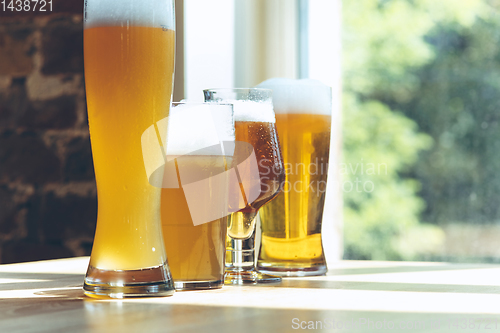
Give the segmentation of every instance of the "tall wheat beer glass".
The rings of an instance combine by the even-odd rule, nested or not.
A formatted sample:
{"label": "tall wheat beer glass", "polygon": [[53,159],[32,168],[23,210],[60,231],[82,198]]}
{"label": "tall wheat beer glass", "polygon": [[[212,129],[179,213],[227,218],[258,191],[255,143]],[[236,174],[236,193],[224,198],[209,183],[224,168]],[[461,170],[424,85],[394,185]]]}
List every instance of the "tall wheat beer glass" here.
{"label": "tall wheat beer glass", "polygon": [[85,293],[90,296],[118,298],[140,296],[160,296],[171,295],[174,290],[165,252],[161,230],[160,207],[161,189],[150,186],[146,172],[142,150],[147,143],[141,141],[142,133],[168,115],[172,91],[175,45],[173,0],[86,0],[84,23],[84,54],[86,87],[89,123],[98,194],[98,215],[96,232],[90,262],[84,284]]}
{"label": "tall wheat beer glass", "polygon": [[331,88],[313,80],[270,79],[257,87],[272,89],[274,106],[276,114],[276,125],[282,149],[286,173],[286,179],[283,192],[279,196],[260,210],[262,235],[257,267],[262,272],[285,276],[323,275],[327,270],[322,244],[321,229],[326,190],[331,129]]}

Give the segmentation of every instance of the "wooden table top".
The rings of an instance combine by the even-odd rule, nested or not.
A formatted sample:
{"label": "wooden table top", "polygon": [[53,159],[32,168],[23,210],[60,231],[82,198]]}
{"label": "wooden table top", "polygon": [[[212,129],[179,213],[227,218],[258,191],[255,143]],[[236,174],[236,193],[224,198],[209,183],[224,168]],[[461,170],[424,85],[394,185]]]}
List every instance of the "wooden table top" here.
{"label": "wooden table top", "polygon": [[353,332],[500,332],[500,265],[399,262],[341,261],[331,268],[327,276],[302,278],[286,278],[281,284],[254,286],[226,286],[220,290],[178,292],[171,297],[118,300],[96,300],[85,297],[81,288],[89,257],[76,258],[6,265],[0,265],[0,332],[294,332],[298,331]]}

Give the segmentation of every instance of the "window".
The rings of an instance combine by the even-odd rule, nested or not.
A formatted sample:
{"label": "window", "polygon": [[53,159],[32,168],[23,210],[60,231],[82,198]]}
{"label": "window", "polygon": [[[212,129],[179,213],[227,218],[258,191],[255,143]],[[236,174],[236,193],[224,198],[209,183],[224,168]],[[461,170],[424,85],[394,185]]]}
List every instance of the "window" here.
{"label": "window", "polygon": [[[344,193],[345,211],[345,254],[347,258],[367,259],[434,260],[477,262],[499,261],[499,218],[500,178],[498,174],[500,140],[498,126],[500,98],[498,79],[500,72],[499,26],[500,10],[498,2],[486,0],[456,1],[434,1],[369,0],[343,2],[344,92],[344,156],[347,166],[345,178],[372,182],[375,188],[372,193]],[[366,172],[369,162],[387,167],[370,174]]]}

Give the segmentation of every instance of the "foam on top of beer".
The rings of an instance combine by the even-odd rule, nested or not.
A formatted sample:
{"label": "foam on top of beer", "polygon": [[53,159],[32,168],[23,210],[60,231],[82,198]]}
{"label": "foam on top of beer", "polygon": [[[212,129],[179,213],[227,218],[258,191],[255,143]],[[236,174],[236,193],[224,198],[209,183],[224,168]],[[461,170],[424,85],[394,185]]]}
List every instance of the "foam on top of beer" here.
{"label": "foam on top of beer", "polygon": [[307,79],[298,80],[279,78],[274,78],[265,81],[256,86],[259,88],[273,89],[273,101],[275,112],[278,114],[292,113],[301,114],[306,113],[310,114],[329,115],[331,114],[332,105],[331,88],[317,80]]}
{"label": "foam on top of beer", "polygon": [[235,121],[263,122],[275,123],[275,115],[273,110],[273,106],[271,103],[251,101],[239,100],[232,100],[228,102],[233,103],[234,111],[234,117]]}
{"label": "foam on top of beer", "polygon": [[193,103],[186,103],[171,108],[170,113],[168,117],[166,153],[167,156],[193,155],[225,155],[232,156],[234,152],[226,152],[222,153],[221,142],[235,141],[235,134],[233,117],[231,116],[233,111],[230,105],[225,106]]}
{"label": "foam on top of beer", "polygon": [[137,26],[154,27],[170,29],[174,29],[173,14],[174,9],[170,1],[162,0],[86,0],[84,20],[85,28],[108,26]]}

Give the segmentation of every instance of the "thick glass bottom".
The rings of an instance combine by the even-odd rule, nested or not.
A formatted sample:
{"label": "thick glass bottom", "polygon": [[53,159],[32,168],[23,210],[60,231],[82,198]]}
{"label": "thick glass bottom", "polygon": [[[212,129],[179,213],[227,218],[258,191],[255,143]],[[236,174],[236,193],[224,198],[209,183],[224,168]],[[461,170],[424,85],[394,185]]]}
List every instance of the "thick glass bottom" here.
{"label": "thick glass bottom", "polygon": [[219,289],[223,287],[224,281],[222,280],[218,280],[214,281],[174,281],[174,286],[177,291],[199,290],[212,289]]}
{"label": "thick glass bottom", "polygon": [[250,268],[230,270],[226,270],[224,283],[227,285],[243,285],[263,283],[274,283],[281,282],[281,277],[272,275],[264,274],[258,271],[253,267]]}
{"label": "thick glass bottom", "polygon": [[84,283],[84,294],[90,297],[99,298],[119,298],[142,297],[171,296],[175,292],[174,285],[166,263],[160,266],[137,270],[105,270],[89,266]]}
{"label": "thick glass bottom", "polygon": [[281,264],[273,263],[266,263],[258,262],[257,268],[260,272],[268,274],[273,274],[278,276],[289,277],[317,276],[326,274],[327,270],[327,266],[324,264],[311,266],[299,265],[288,264],[280,263]]}

